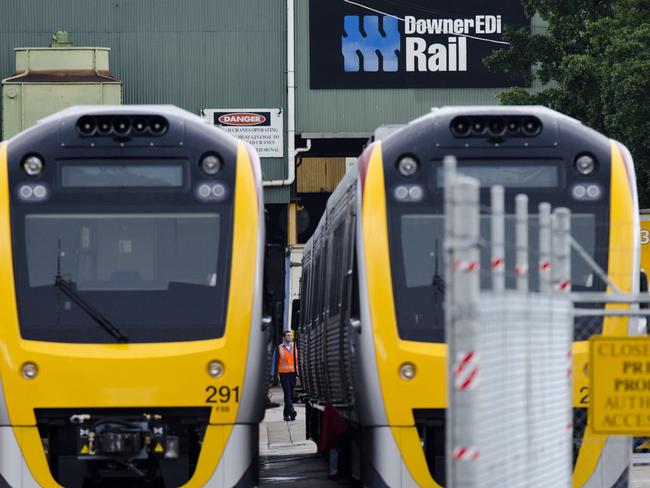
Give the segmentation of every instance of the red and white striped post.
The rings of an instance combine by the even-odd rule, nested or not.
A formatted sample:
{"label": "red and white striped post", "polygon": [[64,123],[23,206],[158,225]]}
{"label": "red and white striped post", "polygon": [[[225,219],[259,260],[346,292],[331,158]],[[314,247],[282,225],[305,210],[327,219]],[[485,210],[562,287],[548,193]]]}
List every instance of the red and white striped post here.
{"label": "red and white striped post", "polygon": [[448,469],[447,485],[458,487],[477,487],[478,477],[477,462],[480,456],[480,448],[477,444],[477,392],[480,382],[480,358],[477,352],[477,343],[479,326],[480,268],[479,238],[480,234],[480,220],[479,181],[473,178],[456,176],[451,185],[444,190],[451,193],[449,203],[451,207],[446,215],[451,218],[447,249],[449,253],[451,268],[447,275],[451,277],[446,312],[446,332],[449,344],[448,359],[448,389],[449,407],[447,411],[447,449]]}
{"label": "red and white striped post", "polygon": [[528,221],[528,197],[524,194],[518,194],[515,198],[515,217],[516,221],[515,232],[516,262],[515,268],[516,282],[516,289],[521,292],[528,292],[529,286],[528,278],[529,274],[529,261],[528,248],[529,244]]}
{"label": "red and white striped post", "polygon": [[551,207],[549,203],[540,203],[539,207],[539,253],[538,268],[540,288],[540,292],[545,293],[550,292],[552,288],[551,279],[551,250],[552,246],[551,239]]}
{"label": "red and white striped post", "polygon": [[570,210],[566,208],[558,208],[553,211],[551,220],[552,232],[552,248],[551,277],[553,289],[557,292],[567,293],[571,291],[571,249],[570,238],[571,216]]}

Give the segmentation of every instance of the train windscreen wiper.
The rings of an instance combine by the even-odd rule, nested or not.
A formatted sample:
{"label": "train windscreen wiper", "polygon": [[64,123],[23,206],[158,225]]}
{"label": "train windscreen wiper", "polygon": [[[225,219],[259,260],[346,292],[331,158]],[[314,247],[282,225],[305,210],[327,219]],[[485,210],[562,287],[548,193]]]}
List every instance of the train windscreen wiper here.
{"label": "train windscreen wiper", "polygon": [[128,342],[128,337],[116,326],[108,319],[105,317],[95,308],[78,294],[68,281],[59,274],[56,274],[54,284],[89,316],[119,342],[124,343]]}
{"label": "train windscreen wiper", "polygon": [[99,311],[88,302],[71,286],[70,281],[64,278],[61,273],[61,244],[59,239],[58,247],[57,272],[55,276],[54,285],[58,288],[85,312],[90,317],[120,343],[124,343],[128,342],[128,337],[116,326],[108,319],[102,315]]}

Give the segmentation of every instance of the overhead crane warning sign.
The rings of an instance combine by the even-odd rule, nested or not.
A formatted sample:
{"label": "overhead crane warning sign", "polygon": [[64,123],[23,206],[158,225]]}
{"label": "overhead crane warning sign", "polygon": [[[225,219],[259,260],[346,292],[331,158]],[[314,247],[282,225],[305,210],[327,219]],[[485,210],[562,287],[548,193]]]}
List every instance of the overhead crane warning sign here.
{"label": "overhead crane warning sign", "polygon": [[644,337],[613,338],[597,336],[590,339],[590,364],[591,400],[589,414],[591,430],[596,434],[650,436],[650,338]]}

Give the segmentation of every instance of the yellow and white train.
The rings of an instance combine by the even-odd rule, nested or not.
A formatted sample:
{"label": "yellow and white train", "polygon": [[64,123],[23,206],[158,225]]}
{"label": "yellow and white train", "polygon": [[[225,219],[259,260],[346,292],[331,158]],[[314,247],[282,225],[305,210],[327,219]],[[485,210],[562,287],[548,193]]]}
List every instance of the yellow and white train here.
{"label": "yellow and white train", "polygon": [[[332,433],[321,433],[323,406],[329,401],[352,428],[345,436],[353,473],[369,486],[445,486],[446,344],[444,334],[444,319],[442,158],[450,153],[458,158],[458,171],[481,180],[481,202],[489,207],[489,186],[499,184],[505,187],[508,214],[512,214],[515,193],[528,193],[531,210],[543,202],[572,209],[572,235],[623,292],[639,292],[639,216],[633,163],[627,148],[559,113],[540,107],[458,107],[436,110],[366,148],[356,168],[349,171],[329,199],[326,212],[304,252],[300,327],[300,365],[308,402],[308,434],[315,439]],[[574,487],[621,487],[627,485],[630,450],[630,439],[595,435],[586,426],[589,396],[587,339],[594,334],[627,336],[627,318],[576,318],[574,351]],[[608,287],[576,253],[572,258],[572,286],[574,291],[605,291]],[[509,246],[506,256],[506,268],[514,270],[514,253]],[[515,224],[507,218],[506,240],[512,239]],[[487,249],[482,255],[483,268],[490,269]],[[489,240],[489,226],[483,226],[484,239]],[[537,271],[531,265],[531,282],[535,282]],[[531,249],[531,263],[538,259]],[[536,231],[531,224],[531,243]]]}
{"label": "yellow and white train", "polygon": [[130,106],[68,108],[0,145],[0,484],[16,488],[57,487],[112,486],[251,486],[257,483],[257,437],[264,404],[264,351],[261,321],[261,289],[264,231],[260,162],[252,149],[188,113],[174,107]]}

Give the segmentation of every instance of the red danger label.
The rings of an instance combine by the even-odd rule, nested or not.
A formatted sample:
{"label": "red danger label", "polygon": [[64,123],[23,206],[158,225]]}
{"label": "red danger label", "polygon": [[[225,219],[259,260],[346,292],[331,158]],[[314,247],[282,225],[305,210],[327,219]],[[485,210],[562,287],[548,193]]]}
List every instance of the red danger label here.
{"label": "red danger label", "polygon": [[219,116],[217,120],[219,124],[233,126],[245,126],[264,125],[268,118],[263,115],[255,113],[227,113]]}

